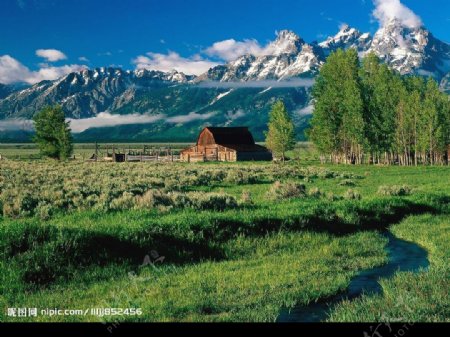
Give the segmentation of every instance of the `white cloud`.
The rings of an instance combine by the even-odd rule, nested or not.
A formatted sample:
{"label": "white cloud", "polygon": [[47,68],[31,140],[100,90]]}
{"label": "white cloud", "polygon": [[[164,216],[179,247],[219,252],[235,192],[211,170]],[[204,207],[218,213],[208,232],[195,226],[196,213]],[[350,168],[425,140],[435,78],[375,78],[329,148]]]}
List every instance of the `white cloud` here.
{"label": "white cloud", "polygon": [[410,9],[401,3],[400,0],[373,0],[374,4],[376,7],[373,12],[373,16],[379,21],[380,25],[384,25],[392,19],[397,18],[405,26],[409,28],[416,28],[421,26],[422,22],[419,16],[418,16]]}
{"label": "white cloud", "polygon": [[78,59],[79,61],[84,62],[90,62],[88,58],[84,56],[80,56]]}
{"label": "white cloud", "polygon": [[49,62],[54,62],[67,59],[67,56],[62,52],[58,50],[54,49],[39,49],[37,50],[36,51],[36,55],[45,59]]}
{"label": "white cloud", "polygon": [[127,115],[111,114],[107,112],[103,112],[94,117],[81,119],[66,119],[71,122],[69,123],[73,133],[80,133],[90,128],[106,127],[110,127],[118,125],[141,124],[151,124],[160,121],[167,123],[185,123],[197,120],[206,120],[215,114],[213,113],[200,114],[192,112],[187,115],[180,115],[168,117],[164,114],[155,115],[143,114],[129,114]]}
{"label": "white cloud", "polygon": [[311,103],[310,105],[309,105],[298,110],[295,112],[300,116],[311,115],[313,113],[314,107]]}
{"label": "white cloud", "polygon": [[242,41],[237,41],[233,39],[229,39],[217,42],[216,42],[205,50],[205,53],[210,56],[215,56],[227,61],[232,61],[241,56],[246,54],[259,55],[264,54],[264,48],[257,41],[253,39],[249,39]]}
{"label": "white cloud", "polygon": [[31,84],[37,83],[43,80],[54,80],[74,71],[79,71],[87,67],[80,65],[67,65],[56,67],[42,64],[40,69],[36,71],[32,71],[17,60],[8,55],[5,55],[0,57],[0,83],[8,84],[18,82],[23,82]]}
{"label": "white cloud", "polygon": [[[80,133],[90,128],[111,127],[119,125],[140,124],[150,124],[161,121],[165,123],[173,124],[186,123],[198,120],[206,120],[215,115],[215,112],[201,114],[194,112],[192,112],[187,115],[178,115],[169,117],[164,114],[153,115],[145,114],[130,114],[126,115],[112,114],[108,112],[102,112],[95,116],[87,118],[79,119],[67,118],[66,121],[70,122],[70,127],[73,133]],[[24,119],[8,119],[6,120],[0,120],[0,131],[11,130],[33,130],[33,121]]]}
{"label": "white cloud", "polygon": [[17,130],[32,131],[33,129],[33,123],[31,120],[21,119],[9,119],[5,120],[0,120],[0,131],[13,131]]}
{"label": "white cloud", "polygon": [[191,112],[187,115],[183,115],[173,116],[166,119],[167,124],[168,123],[187,123],[192,121],[209,119],[211,117],[216,113],[212,112],[203,114],[199,114],[195,112]]}
{"label": "white cloud", "polygon": [[156,122],[164,118],[165,115],[132,114],[126,115],[111,114],[107,112],[103,112],[94,117],[81,119],[67,119],[70,123],[71,130],[75,133],[79,133],[84,131],[90,128],[103,127],[110,127],[118,125],[137,124],[147,124]]}
{"label": "white cloud", "polygon": [[195,55],[189,58],[185,58],[174,52],[169,52],[168,54],[154,53],[149,52],[145,56],[141,55],[134,59],[133,62],[136,66],[137,69],[144,69],[157,70],[167,72],[174,70],[188,74],[199,75],[219,64],[203,58],[198,55]]}
{"label": "white cloud", "polygon": [[29,76],[25,82],[32,84],[37,83],[44,80],[55,80],[59,78],[72,72],[80,71],[87,68],[82,65],[72,64],[74,65],[67,65],[56,67],[50,67],[42,68],[37,71],[31,71]]}
{"label": "white cloud", "polygon": [[24,79],[28,77],[30,72],[28,68],[23,65],[15,59],[8,55],[3,55],[5,56],[0,56],[0,83],[8,84],[16,82],[25,82]]}

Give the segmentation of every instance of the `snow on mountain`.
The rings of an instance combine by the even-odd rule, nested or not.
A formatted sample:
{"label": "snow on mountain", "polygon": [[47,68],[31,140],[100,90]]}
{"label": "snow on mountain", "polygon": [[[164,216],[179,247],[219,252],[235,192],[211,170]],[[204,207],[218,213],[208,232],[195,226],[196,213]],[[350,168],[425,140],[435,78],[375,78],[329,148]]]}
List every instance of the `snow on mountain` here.
{"label": "snow on mountain", "polygon": [[300,37],[293,32],[288,30],[281,30],[283,31],[277,32],[277,36],[276,40],[272,42],[266,47],[266,51],[267,55],[278,56],[284,54],[296,54],[300,52],[304,43],[306,43]]}
{"label": "snow on mountain", "polygon": [[380,58],[402,74],[407,74],[415,72],[427,76],[433,76],[439,79],[450,71],[450,45],[438,40],[427,30],[424,27],[412,28],[405,27],[399,20],[393,19],[387,23],[376,32],[369,50],[375,52]]}
{"label": "snow on mountain", "polygon": [[85,70],[71,73],[55,81],[45,81],[38,83],[27,89],[15,92],[0,101],[0,114],[6,118],[10,116],[19,117],[31,116],[45,105],[61,104],[64,110],[69,112],[69,116],[77,118],[92,116],[104,111],[118,108],[134,99],[136,88],[156,88],[170,84],[186,84],[195,77],[174,71],[167,73],[143,69],[132,71],[125,71],[121,69],[101,67],[91,70]]}
{"label": "snow on mountain", "polygon": [[373,37],[368,33],[363,33],[347,25],[342,26],[337,34],[320,43],[307,43],[292,31],[284,30],[277,33],[276,39],[263,48],[255,55],[245,54],[226,64],[214,67],[198,77],[186,75],[177,71],[167,72],[139,69],[133,71],[105,67],[71,73],[55,81],[44,81],[24,90],[12,90],[5,86],[0,86],[0,118],[19,117],[29,117],[45,105],[58,103],[62,105],[68,116],[76,118],[89,117],[105,111],[132,112],[140,111],[156,113],[170,109],[169,104],[178,104],[181,108],[184,99],[188,105],[192,94],[185,94],[180,87],[194,85],[189,89],[196,93],[200,106],[210,106],[218,101],[227,101],[234,97],[240,97],[234,104],[239,105],[242,99],[237,93],[210,90],[196,91],[195,84],[202,82],[225,82],[280,81],[301,76],[315,76],[328,55],[339,48],[356,48],[360,56],[373,51],[385,62],[402,74],[417,73],[426,76],[432,76],[441,83],[442,90],[448,92],[450,85],[450,45],[437,39],[423,27],[406,27],[397,18],[386,22]]}
{"label": "snow on mountain", "polygon": [[305,43],[305,41],[291,31],[284,30],[277,33],[277,38],[266,47],[264,51],[264,55],[257,56],[251,55],[243,55],[236,60],[224,65],[217,66],[211,69],[206,73],[200,76],[195,80],[199,82],[207,80],[224,82],[243,81],[272,80],[278,80],[284,78],[296,76],[305,72],[317,70],[320,65],[319,57],[315,53],[314,47]]}
{"label": "snow on mountain", "polygon": [[366,50],[370,47],[372,40],[370,33],[362,33],[356,29],[352,28],[347,25],[343,25],[339,31],[334,37],[329,37],[324,41],[318,44],[323,50],[325,55],[329,55],[333,51],[339,48],[345,49],[352,48],[356,48],[358,52],[362,52]]}

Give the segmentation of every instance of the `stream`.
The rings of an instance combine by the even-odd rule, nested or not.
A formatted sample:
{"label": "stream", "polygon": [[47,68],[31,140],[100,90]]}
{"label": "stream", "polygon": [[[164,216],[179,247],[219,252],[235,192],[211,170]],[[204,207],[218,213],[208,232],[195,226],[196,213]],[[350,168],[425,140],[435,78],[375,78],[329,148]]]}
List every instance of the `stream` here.
{"label": "stream", "polygon": [[323,299],[305,306],[298,306],[291,309],[283,309],[277,319],[277,322],[318,322],[326,320],[330,311],[332,311],[333,307],[344,299],[354,299],[364,294],[378,294],[382,293],[382,288],[378,282],[379,278],[387,278],[393,276],[396,271],[405,271],[416,272],[423,268],[428,268],[429,264],[427,251],[414,243],[397,238],[391,232],[385,232],[383,235],[389,239],[386,249],[388,256],[388,263],[379,267],[364,270],[360,272],[352,278],[348,287],[344,292],[328,298]]}

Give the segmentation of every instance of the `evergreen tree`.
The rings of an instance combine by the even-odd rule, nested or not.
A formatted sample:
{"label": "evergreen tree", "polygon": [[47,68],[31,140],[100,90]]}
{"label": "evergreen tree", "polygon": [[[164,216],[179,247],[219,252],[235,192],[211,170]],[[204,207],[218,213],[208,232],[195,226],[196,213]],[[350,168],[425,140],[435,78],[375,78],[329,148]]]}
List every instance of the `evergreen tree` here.
{"label": "evergreen tree", "polygon": [[59,160],[63,160],[69,158],[73,151],[73,141],[70,128],[69,123],[65,121],[64,112],[60,106],[49,107],[51,106],[45,108],[35,115],[34,118],[35,135],[33,139],[36,143],[42,155]]}
{"label": "evergreen tree", "polygon": [[273,152],[275,156],[279,156],[284,163],[285,157],[285,153],[289,150],[293,149],[295,145],[295,134],[294,125],[282,101],[277,101],[272,107],[269,117],[268,130],[266,134],[266,146]]}

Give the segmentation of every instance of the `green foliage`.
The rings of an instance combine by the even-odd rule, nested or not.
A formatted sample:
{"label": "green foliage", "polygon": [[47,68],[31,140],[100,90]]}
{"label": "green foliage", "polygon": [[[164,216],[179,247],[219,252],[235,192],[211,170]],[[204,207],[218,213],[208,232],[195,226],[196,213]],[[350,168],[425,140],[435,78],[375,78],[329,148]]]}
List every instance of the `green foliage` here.
{"label": "green foliage", "polygon": [[357,52],[352,48],[347,51],[340,50],[331,54],[321,69],[313,89],[313,96],[315,100],[315,108],[311,123],[310,138],[314,142],[321,152],[331,154],[334,162],[343,157],[344,161],[351,160],[360,160],[364,143],[363,124],[363,103],[361,95],[361,87],[358,75],[359,64]]}
{"label": "green foliage", "polygon": [[55,159],[62,160],[68,159],[73,152],[73,141],[68,122],[65,121],[64,112],[60,106],[56,106],[52,107],[47,107],[35,115],[33,119],[36,133],[33,139],[36,144],[37,144],[42,155]]}
{"label": "green foliage", "polygon": [[356,51],[351,49],[347,51],[338,50],[330,55],[321,70],[313,89],[315,105],[309,137],[324,155],[330,155],[332,162],[357,163],[397,163],[402,165],[433,164],[442,164],[447,160],[446,155],[447,146],[450,142],[450,102],[447,95],[439,91],[438,83],[430,78],[425,82],[421,76],[402,77],[380,61],[374,53],[367,54],[360,65],[357,58]]}
{"label": "green foliage", "polygon": [[268,131],[266,134],[266,146],[273,152],[275,156],[280,157],[284,162],[286,152],[293,149],[295,145],[295,127],[282,101],[277,101],[272,107],[269,116]]}

